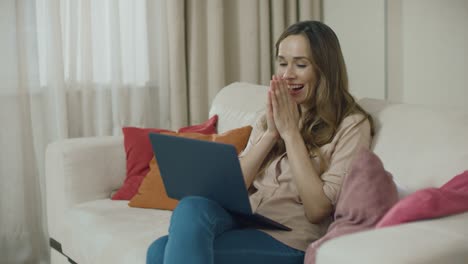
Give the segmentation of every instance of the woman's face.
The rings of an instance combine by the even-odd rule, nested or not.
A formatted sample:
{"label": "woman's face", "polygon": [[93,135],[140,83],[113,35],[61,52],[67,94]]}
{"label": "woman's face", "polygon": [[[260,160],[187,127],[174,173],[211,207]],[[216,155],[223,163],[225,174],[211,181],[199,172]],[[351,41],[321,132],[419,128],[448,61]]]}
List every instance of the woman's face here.
{"label": "woman's face", "polygon": [[309,96],[313,93],[316,86],[317,80],[316,74],[312,62],[312,54],[308,39],[302,35],[290,35],[281,41],[278,48],[278,52],[277,61],[278,65],[277,70],[277,75],[285,79],[288,85],[289,93],[297,104],[305,103]]}

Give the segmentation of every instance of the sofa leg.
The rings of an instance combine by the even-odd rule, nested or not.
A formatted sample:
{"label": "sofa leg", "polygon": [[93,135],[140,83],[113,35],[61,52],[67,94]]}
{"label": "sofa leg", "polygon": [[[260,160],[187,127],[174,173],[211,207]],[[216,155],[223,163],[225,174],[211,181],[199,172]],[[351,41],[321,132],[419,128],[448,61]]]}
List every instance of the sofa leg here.
{"label": "sofa leg", "polygon": [[50,238],[49,241],[50,247],[54,250],[59,253],[68,260],[69,263],[73,264],[77,264],[77,262],[76,262],[65,254],[63,253],[61,243],[52,238]]}

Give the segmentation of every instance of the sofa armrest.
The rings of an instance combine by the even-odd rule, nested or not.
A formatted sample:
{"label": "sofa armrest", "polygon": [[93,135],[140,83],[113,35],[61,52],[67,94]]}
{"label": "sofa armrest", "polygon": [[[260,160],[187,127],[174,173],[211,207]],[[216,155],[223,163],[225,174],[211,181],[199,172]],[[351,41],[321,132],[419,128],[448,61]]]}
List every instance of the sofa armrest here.
{"label": "sofa armrest", "polygon": [[468,263],[468,213],[465,213],[432,220],[422,221],[405,224],[347,235],[330,240],[326,242],[318,249],[316,263],[319,264],[357,263],[362,264],[372,264],[376,263],[383,264],[392,264],[397,263],[404,264],[415,263],[433,264],[446,263],[457,264]]}
{"label": "sofa armrest", "polygon": [[77,204],[84,202],[98,199],[109,198],[111,192],[121,186],[125,178],[126,170],[126,162],[125,153],[122,136],[110,136],[108,137],[97,137],[66,139],[49,144],[46,151],[45,168],[47,215],[49,231],[50,236],[57,240],[61,237],[61,227],[62,219],[67,209]]}

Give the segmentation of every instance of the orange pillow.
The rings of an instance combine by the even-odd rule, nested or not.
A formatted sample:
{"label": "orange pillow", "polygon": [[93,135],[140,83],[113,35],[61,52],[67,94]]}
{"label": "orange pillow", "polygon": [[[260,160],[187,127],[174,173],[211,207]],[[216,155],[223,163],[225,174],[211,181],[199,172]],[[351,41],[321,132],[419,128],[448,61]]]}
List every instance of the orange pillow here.
{"label": "orange pillow", "polygon": [[[167,196],[156,160],[154,156],[150,162],[150,170],[146,175],[141,184],[136,195],[129,201],[129,206],[134,207],[172,210],[177,206],[178,201]],[[246,126],[240,128],[234,129],[221,134],[216,134],[208,135],[196,133],[186,133],[164,132],[161,134],[173,135],[188,138],[210,141],[235,145],[238,155],[246,147],[252,128],[251,126]]]}

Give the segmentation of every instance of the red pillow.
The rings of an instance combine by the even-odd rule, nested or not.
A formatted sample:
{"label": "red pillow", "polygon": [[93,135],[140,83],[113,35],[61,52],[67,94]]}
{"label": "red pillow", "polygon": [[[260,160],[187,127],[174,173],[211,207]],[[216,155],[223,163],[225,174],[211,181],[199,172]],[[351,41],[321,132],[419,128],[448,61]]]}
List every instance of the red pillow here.
{"label": "red pillow", "polygon": [[[143,179],[150,169],[149,164],[153,156],[151,145],[148,134],[151,133],[174,132],[166,129],[150,128],[124,127],[122,129],[124,137],[124,146],[126,154],[126,177],[123,184],[116,193],[112,196],[112,200],[129,200],[136,194]],[[219,116],[215,115],[202,124],[184,127],[177,130],[180,132],[194,132],[204,134],[213,134],[217,133],[216,128],[218,117]]]}
{"label": "red pillow", "polygon": [[218,120],[218,115],[215,115],[205,122],[201,124],[184,127],[183,127],[178,130],[178,133],[188,133],[188,132],[192,133],[209,134],[213,134],[217,133],[216,129],[216,125]]}

